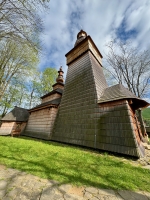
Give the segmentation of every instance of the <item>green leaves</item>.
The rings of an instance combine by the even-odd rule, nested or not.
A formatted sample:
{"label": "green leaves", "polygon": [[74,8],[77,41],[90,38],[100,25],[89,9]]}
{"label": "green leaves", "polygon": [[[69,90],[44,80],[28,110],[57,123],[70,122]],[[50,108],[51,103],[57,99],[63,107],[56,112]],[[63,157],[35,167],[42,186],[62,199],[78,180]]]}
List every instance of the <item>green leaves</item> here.
{"label": "green leaves", "polygon": [[43,92],[50,92],[52,89],[52,85],[56,82],[56,78],[58,74],[56,69],[54,68],[46,68],[43,73],[42,75],[42,79],[41,80]]}
{"label": "green leaves", "polygon": [[[46,86],[50,83],[46,77],[47,84],[45,80],[41,81],[41,74],[37,71],[37,67],[39,60],[39,54],[41,50],[39,38],[39,34],[43,29],[43,25],[41,20],[39,16],[39,12],[48,9],[48,4],[49,0],[39,0],[35,1],[33,0],[27,1],[21,0],[1,0],[0,5],[0,25],[1,29],[0,34],[0,112],[4,115],[9,109],[15,105],[24,107],[27,104],[28,108],[40,102],[39,98],[43,93],[45,87],[47,91],[49,87]],[[39,80],[36,79],[36,74]],[[42,86],[42,82],[43,82],[44,86]]]}
{"label": "green leaves", "polygon": [[9,41],[5,41],[7,42],[1,42],[0,45],[0,57],[2,58],[0,61],[0,92],[1,90],[0,99],[1,99],[6,91],[12,79],[15,78],[19,77],[23,75],[28,75],[30,68],[34,68],[37,65],[38,61],[38,56],[37,52],[32,51],[26,44],[16,44],[15,42]]}
{"label": "green leaves", "polygon": [[41,31],[42,27],[42,20],[40,19],[39,12],[48,8],[48,0],[43,1],[39,0],[34,1],[34,0],[27,1],[21,0],[1,0],[0,7],[0,14],[1,12],[0,21],[0,25],[1,29],[0,34],[0,41],[9,39],[18,43],[18,44],[23,43],[25,42],[28,46],[34,50],[35,49],[39,49],[38,42],[38,37],[37,37]]}

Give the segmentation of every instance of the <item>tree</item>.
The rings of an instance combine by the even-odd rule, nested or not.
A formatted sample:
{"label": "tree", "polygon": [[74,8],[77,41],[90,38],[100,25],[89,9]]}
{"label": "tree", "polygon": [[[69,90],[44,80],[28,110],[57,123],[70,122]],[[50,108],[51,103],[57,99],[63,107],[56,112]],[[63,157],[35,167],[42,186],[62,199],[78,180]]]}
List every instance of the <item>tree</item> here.
{"label": "tree", "polygon": [[42,21],[39,16],[39,10],[42,10],[42,8],[48,8],[47,3],[49,0],[20,0],[1,0],[0,5],[0,25],[1,29],[0,34],[0,41],[9,39],[18,43],[22,42],[27,44],[31,47],[37,49],[38,45],[38,41],[37,36],[40,31],[41,33],[42,27]]}
{"label": "tree", "polygon": [[144,97],[148,94],[150,87],[150,59],[149,55],[150,55],[148,50],[146,51],[139,52],[138,49],[133,47],[131,43],[132,42],[128,42],[124,43],[120,41],[119,42],[111,41],[108,45],[107,43],[108,50],[109,50],[107,55],[106,56],[107,65],[109,65],[108,69],[113,78],[115,78],[117,82],[123,84],[133,93],[139,98]]}
{"label": "tree", "polygon": [[17,90],[15,87],[12,87],[10,86],[5,94],[0,102],[0,109],[1,115],[3,118],[8,111],[10,109],[15,106],[17,99],[17,98],[19,94],[18,88]]}
{"label": "tree", "polygon": [[52,85],[56,82],[56,78],[58,74],[56,69],[54,68],[46,68],[43,72],[41,80],[43,92],[45,93],[46,92],[50,92],[52,89]]}
{"label": "tree", "polygon": [[[12,79],[13,78],[25,74],[23,75],[28,75],[31,69],[36,67],[38,60],[38,54],[26,45],[26,42],[23,46],[23,44],[16,44],[15,42],[7,40],[9,41],[5,42],[1,42],[0,45],[0,58],[1,56],[0,65],[0,98],[1,100],[3,96]],[[3,45],[3,49],[2,47]]]}
{"label": "tree", "polygon": [[33,68],[26,69],[28,70],[24,73],[19,73],[19,75],[15,76],[13,76],[7,86],[6,90],[5,90],[0,102],[0,114],[2,117],[11,109],[15,106],[28,108],[29,109],[41,103],[41,101],[40,97],[44,95],[45,93],[50,91],[52,89],[52,85],[56,82],[55,78],[56,78],[57,73],[56,69],[52,68],[48,68],[43,71],[45,72],[39,72],[37,68]]}
{"label": "tree", "polygon": [[10,88],[12,79],[20,76],[23,74],[27,76],[30,72],[30,69],[36,67],[38,59],[38,55],[40,48],[38,37],[39,33],[41,32],[43,28],[41,19],[39,15],[40,11],[42,11],[48,8],[48,4],[49,0],[36,0],[38,1],[30,0],[0,0],[0,25],[1,29],[0,34],[0,101],[6,97],[6,93]]}
{"label": "tree", "polygon": [[34,70],[32,70],[31,74],[30,72],[30,76],[28,80],[28,83],[26,83],[28,90],[28,96],[27,94],[28,103],[26,103],[26,105],[29,109],[30,108],[34,106],[35,106],[40,103],[40,97],[44,95],[46,93],[51,91],[52,89],[52,85],[56,82],[56,78],[58,74],[56,69],[54,68],[47,68],[42,72],[41,72]]}
{"label": "tree", "polygon": [[29,68],[31,68],[37,64],[39,49],[40,51],[40,47],[38,39],[39,32],[43,31],[42,30],[42,22],[39,16],[39,10],[46,9],[48,8],[47,4],[50,0],[36,0],[38,1],[30,0],[1,0],[0,5],[0,25],[1,29],[0,34],[0,100],[2,99],[4,94],[12,79],[13,78],[20,75],[22,73],[28,73]]}
{"label": "tree", "polygon": [[30,78],[29,76],[27,83],[26,81],[26,85],[28,90],[26,96],[27,98],[26,107],[30,108],[35,106],[40,103],[40,98],[43,94],[42,82],[41,81],[42,72],[40,72],[37,70],[32,70],[30,74]]}
{"label": "tree", "polygon": [[28,89],[26,85],[26,78],[24,78],[23,74],[18,77],[13,77],[10,82],[0,102],[0,113],[2,117],[12,108],[17,105],[19,107],[24,107],[25,102],[27,102],[27,99]]}
{"label": "tree", "polygon": [[[109,71],[113,78],[119,83],[124,85],[133,93],[139,98],[144,97],[149,94],[150,86],[150,56],[149,58],[150,53],[147,49],[147,51],[138,51],[138,49],[132,46],[131,42],[126,42],[124,43],[120,41],[119,42],[114,40],[115,41],[111,41],[107,46],[109,51],[106,57],[107,64],[109,65]],[[138,117],[141,124],[141,128],[143,136],[147,135],[146,132],[143,121],[141,113],[141,111],[139,108],[138,113]]]}

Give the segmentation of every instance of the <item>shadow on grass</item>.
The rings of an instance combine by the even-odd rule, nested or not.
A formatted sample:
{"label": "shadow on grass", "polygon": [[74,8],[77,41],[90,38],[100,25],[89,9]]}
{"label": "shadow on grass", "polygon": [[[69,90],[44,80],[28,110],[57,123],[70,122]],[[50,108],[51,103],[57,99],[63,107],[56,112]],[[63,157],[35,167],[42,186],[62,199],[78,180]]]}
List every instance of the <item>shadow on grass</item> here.
{"label": "shadow on grass", "polygon": [[[98,156],[92,157],[92,161],[90,161],[91,156],[79,159],[75,156],[76,157],[68,157],[64,155],[59,152],[52,152],[48,151],[41,156],[37,154],[31,150],[27,148],[21,150],[21,146],[17,148],[12,148],[11,143],[5,143],[5,147],[7,150],[7,154],[4,150],[0,152],[0,162],[7,165],[9,167],[15,168],[40,177],[54,180],[58,181],[62,184],[70,184],[85,185],[92,186],[100,188],[119,189],[129,189],[133,190],[138,189],[143,189],[149,191],[150,191],[148,181],[149,181],[148,176],[150,176],[149,171],[128,165],[122,162],[110,159],[106,153],[102,160],[102,156]],[[66,147],[71,145],[60,144],[60,143],[39,140],[43,143],[52,145],[56,147]],[[33,139],[24,138],[24,137],[18,139],[24,139],[28,141]],[[144,187],[142,188],[142,183],[145,183]],[[32,140],[40,141],[36,139]],[[137,178],[139,179],[137,182]]]}
{"label": "shadow on grass", "polygon": [[[56,188],[59,193],[59,197],[64,197],[65,193],[66,195],[67,193],[67,198],[72,199],[72,195],[68,193],[68,189],[63,185],[63,188],[61,184],[51,181],[47,181],[47,183],[43,182],[43,180],[39,180],[35,177],[18,171],[17,170],[7,169],[0,165],[0,170],[1,178],[4,180],[0,180],[1,186],[3,185],[3,187],[0,193],[0,199],[44,199],[58,199],[58,192],[55,197],[55,192]],[[146,193],[144,194],[135,192],[125,191],[116,191],[117,195],[122,197],[124,199],[125,196],[125,199],[149,199],[146,197]],[[107,199],[108,195],[112,195],[111,191],[107,191]],[[114,195],[112,198],[114,199]],[[101,195],[104,196],[104,195],[105,194]],[[108,196],[111,197],[109,199],[112,197]]]}

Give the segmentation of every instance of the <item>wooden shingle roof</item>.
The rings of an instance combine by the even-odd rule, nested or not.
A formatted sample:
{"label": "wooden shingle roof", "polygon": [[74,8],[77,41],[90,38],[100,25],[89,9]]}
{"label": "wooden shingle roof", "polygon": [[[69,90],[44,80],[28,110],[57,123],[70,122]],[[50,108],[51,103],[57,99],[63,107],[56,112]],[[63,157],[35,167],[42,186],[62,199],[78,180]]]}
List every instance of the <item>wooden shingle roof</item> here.
{"label": "wooden shingle roof", "polygon": [[45,98],[46,97],[56,93],[61,94],[63,93],[63,90],[60,88],[56,88],[58,89],[53,90],[50,92],[41,97],[41,99]]}
{"label": "wooden shingle roof", "polygon": [[24,122],[28,121],[29,115],[29,113],[27,109],[22,108],[15,106],[16,107],[12,110],[1,119],[3,121],[13,121]]}
{"label": "wooden shingle roof", "polygon": [[36,107],[33,108],[28,111],[30,112],[36,110],[38,110],[52,106],[58,106],[60,104],[61,98],[57,98],[57,99],[52,100],[41,104],[36,106]]}
{"label": "wooden shingle roof", "polygon": [[143,100],[139,98],[135,95],[122,85],[120,84],[118,84],[107,88],[103,90],[103,92],[99,100],[98,99],[98,103],[103,103],[113,101],[124,99],[132,99],[135,105],[135,107],[136,109],[144,107],[146,107],[150,104],[144,100]]}

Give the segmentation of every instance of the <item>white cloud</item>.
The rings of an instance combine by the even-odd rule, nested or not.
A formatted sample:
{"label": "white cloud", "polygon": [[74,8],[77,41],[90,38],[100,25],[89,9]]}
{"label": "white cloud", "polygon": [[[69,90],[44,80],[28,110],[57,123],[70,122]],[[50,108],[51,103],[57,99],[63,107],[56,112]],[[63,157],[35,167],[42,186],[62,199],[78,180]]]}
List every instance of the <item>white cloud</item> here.
{"label": "white cloud", "polygon": [[135,29],[137,32],[137,37],[133,39],[136,40],[133,42],[137,43],[137,47],[138,46],[142,49],[146,49],[150,47],[149,34],[150,36],[150,22],[149,24],[150,14],[149,10],[150,8],[150,1],[148,0],[138,1],[136,0],[128,9],[126,13],[126,24],[127,22],[126,30],[129,31]]}
{"label": "white cloud", "polygon": [[50,0],[50,9],[49,13],[43,13],[43,18],[45,29],[41,36],[41,40],[43,44],[43,49],[45,50],[46,54],[44,59],[41,59],[40,68],[42,69],[49,66],[54,67],[58,69],[61,64],[66,74],[67,69],[65,54],[72,49],[76,40],[76,36],[81,28],[87,32],[90,35],[104,57],[106,50],[105,44],[112,39],[111,38],[116,36],[116,31],[121,25],[125,21],[126,26],[124,31],[130,31],[135,28],[137,35],[133,39],[134,45],[138,46],[143,49],[150,46],[149,36],[150,32],[150,22],[149,24],[150,14],[149,10],[150,8],[150,0],[144,0],[141,1],[137,0],[128,0],[124,1],[116,0],[111,1],[109,0],[63,0],[56,0],[54,1]]}

